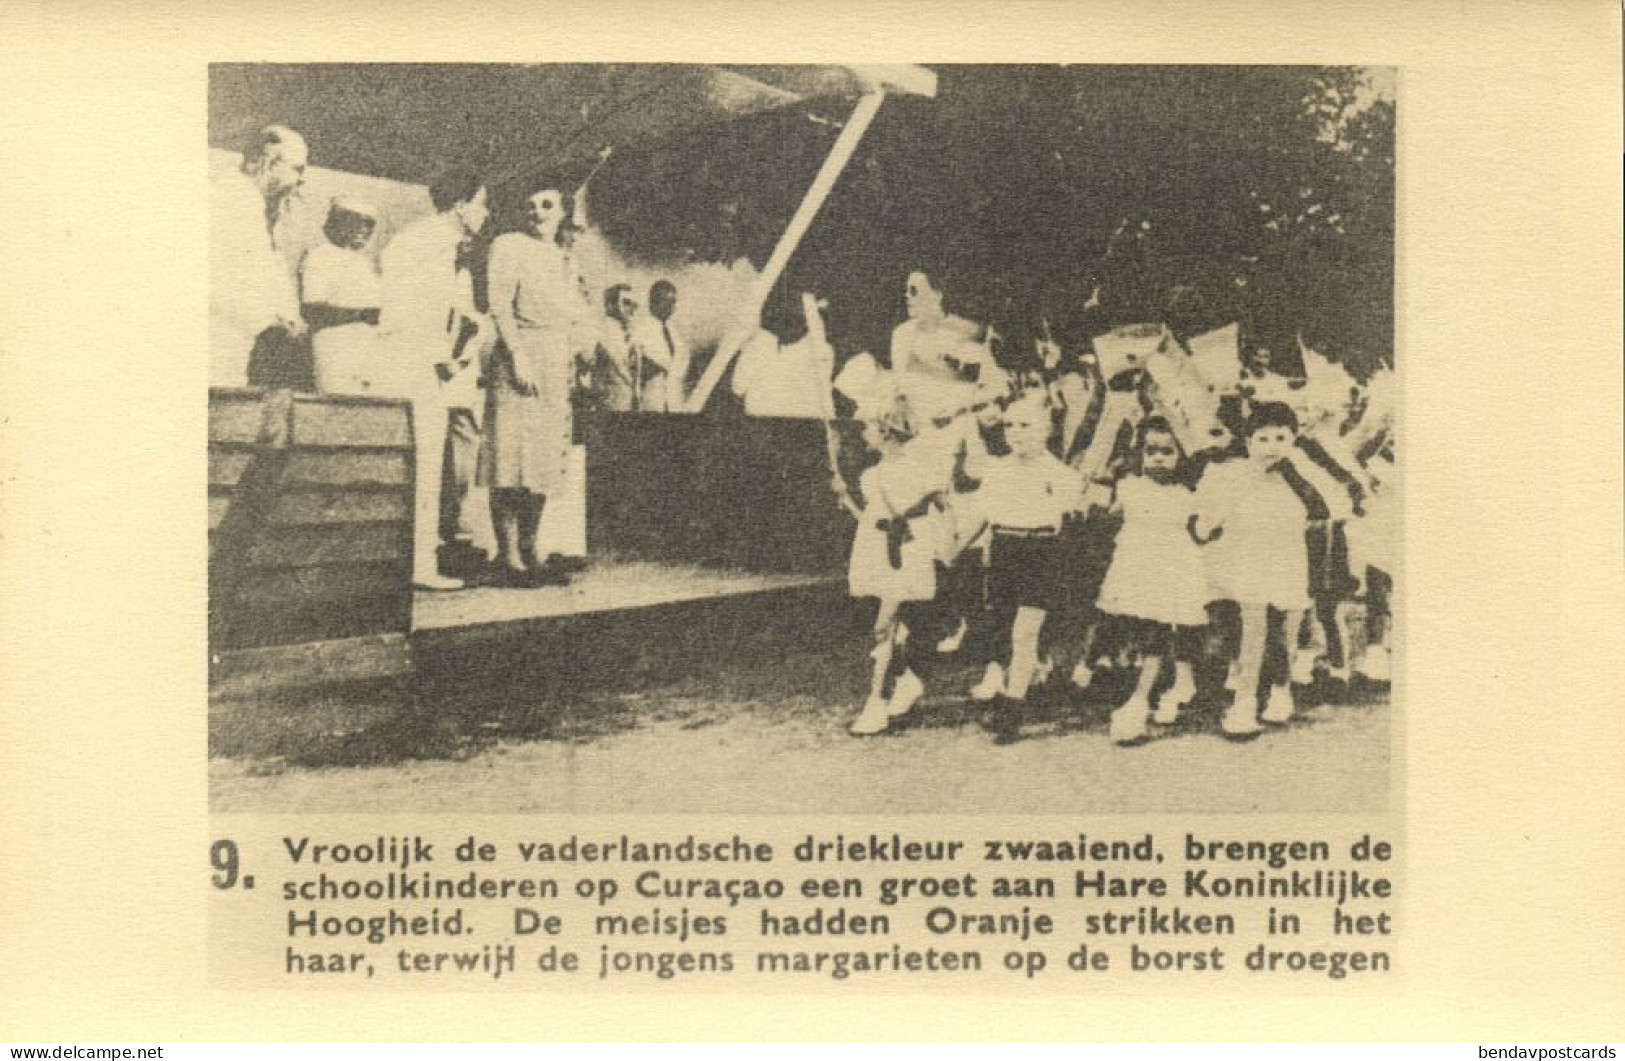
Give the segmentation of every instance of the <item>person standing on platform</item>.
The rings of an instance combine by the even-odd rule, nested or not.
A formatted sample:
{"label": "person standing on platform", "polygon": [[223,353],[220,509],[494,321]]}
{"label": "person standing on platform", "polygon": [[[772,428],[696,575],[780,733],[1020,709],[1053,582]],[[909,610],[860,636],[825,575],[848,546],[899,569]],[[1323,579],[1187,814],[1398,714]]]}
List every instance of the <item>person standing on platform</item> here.
{"label": "person standing on platform", "polygon": [[672,322],[678,301],[678,292],[674,282],[663,278],[651,285],[648,294],[647,314],[638,320],[638,345],[645,354],[647,379],[643,386],[641,409],[653,412],[681,412],[686,410],[687,382],[691,361],[690,350],[684,338]]}
{"label": "person standing on platform", "polygon": [[328,241],[309,250],[300,266],[300,292],[302,315],[311,332],[315,382],[319,392],[337,394],[364,394],[373,392],[378,355],[377,331],[380,315],[381,279],[366,249],[378,222],[377,211],[370,205],[346,197],[333,200],[323,229]]}
{"label": "person standing on platform", "polygon": [[440,565],[456,577],[469,578],[482,576],[493,537],[489,528],[489,506],[486,499],[477,495],[476,479],[485,404],[481,378],[489,362],[488,354],[496,336],[488,315],[477,312],[473,276],[465,264],[458,269],[459,297],[469,311],[455,327],[453,356],[442,391],[448,414],[448,434],[442,478],[440,526]]}
{"label": "person standing on platform", "polygon": [[604,290],[604,314],[593,365],[593,390],[598,407],[616,412],[642,411],[643,386],[647,370],[643,345],[644,332],[638,314],[639,307],[629,284],[617,283]]}
{"label": "person standing on platform", "polygon": [[498,237],[492,245],[488,273],[490,311],[501,342],[487,379],[487,410],[478,481],[490,489],[491,509],[498,550],[496,561],[500,579],[507,585],[563,585],[568,576],[540,560],[536,540],[548,494],[562,490],[567,478],[572,441],[571,389],[583,325],[575,260],[559,239],[565,216],[565,197],[558,189],[546,188],[529,196],[525,205],[527,229]]}
{"label": "person standing on platform", "polygon": [[259,130],[246,145],[240,168],[219,177],[212,183],[210,211],[210,385],[242,387],[250,384],[250,361],[267,345],[285,348],[300,345],[305,333],[291,267],[277,248],[274,235],[279,219],[303,183],[309,153],[302,135],[286,127],[274,125]]}
{"label": "person standing on platform", "polygon": [[482,230],[488,215],[488,192],[482,180],[470,171],[450,170],[440,175],[428,189],[436,212],[402,229],[382,252],[381,329],[394,394],[412,401],[416,451],[413,578],[418,589],[448,590],[462,588],[462,581],[441,576],[438,569],[441,485],[448,426],[447,404],[441,387],[455,372],[455,352],[462,322],[474,313],[466,304],[467,286],[459,277],[458,249]]}

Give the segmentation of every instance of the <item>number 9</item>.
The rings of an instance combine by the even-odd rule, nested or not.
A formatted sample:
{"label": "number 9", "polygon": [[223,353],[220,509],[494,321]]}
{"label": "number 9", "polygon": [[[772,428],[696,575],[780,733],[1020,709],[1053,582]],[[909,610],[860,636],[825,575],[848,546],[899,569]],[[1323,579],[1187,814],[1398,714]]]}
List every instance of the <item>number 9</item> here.
{"label": "number 9", "polygon": [[213,885],[218,889],[225,890],[234,887],[238,879],[239,869],[239,855],[237,846],[233,840],[216,840],[210,847],[210,857],[211,865],[216,872],[213,877]]}

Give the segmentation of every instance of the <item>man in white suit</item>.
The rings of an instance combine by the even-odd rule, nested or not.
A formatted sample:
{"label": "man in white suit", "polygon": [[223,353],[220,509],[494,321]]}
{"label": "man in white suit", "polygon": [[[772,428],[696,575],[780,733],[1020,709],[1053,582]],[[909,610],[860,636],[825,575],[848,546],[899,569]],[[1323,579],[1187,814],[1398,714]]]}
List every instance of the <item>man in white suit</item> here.
{"label": "man in white suit", "polygon": [[444,384],[462,368],[454,360],[463,321],[474,317],[467,280],[458,270],[459,249],[482,229],[488,216],[488,192],[482,179],[470,172],[455,170],[442,173],[428,189],[436,212],[403,228],[382,252],[381,337],[391,365],[392,392],[412,402],[416,453],[413,580],[419,589],[448,590],[463,588],[462,581],[441,576],[438,569],[441,484],[448,425],[448,407]]}

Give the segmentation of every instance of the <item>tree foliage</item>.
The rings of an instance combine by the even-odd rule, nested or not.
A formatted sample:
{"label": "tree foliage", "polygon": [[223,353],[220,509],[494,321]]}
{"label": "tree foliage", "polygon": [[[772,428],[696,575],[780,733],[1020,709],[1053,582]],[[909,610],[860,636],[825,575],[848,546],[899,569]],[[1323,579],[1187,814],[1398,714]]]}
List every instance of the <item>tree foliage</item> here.
{"label": "tree foliage", "polygon": [[[945,275],[950,303],[1012,336],[1030,335],[1042,319],[1074,341],[1080,309],[1098,283],[1114,289],[1119,317],[1160,320],[1176,286],[1196,326],[1244,317],[1276,346],[1297,335],[1362,376],[1392,359],[1395,105],[1373,95],[1364,70],[1346,67],[939,66],[939,98],[889,100],[793,262],[782,297],[812,289],[831,301],[831,336],[841,348],[883,351],[888,330],[902,316],[901,291],[908,271],[924,266]],[[627,146],[593,184],[595,220],[624,254],[647,263],[748,259],[762,265],[838,132],[841,107],[822,104],[728,124],[672,142]]]}

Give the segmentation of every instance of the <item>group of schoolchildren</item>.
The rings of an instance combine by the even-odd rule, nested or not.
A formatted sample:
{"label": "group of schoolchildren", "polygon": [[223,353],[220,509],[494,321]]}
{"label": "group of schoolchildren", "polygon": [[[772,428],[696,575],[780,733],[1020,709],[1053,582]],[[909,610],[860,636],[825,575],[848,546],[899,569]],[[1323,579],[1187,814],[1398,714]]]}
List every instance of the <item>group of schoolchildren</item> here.
{"label": "group of schoolchildren", "polygon": [[[1003,378],[980,389],[985,400],[943,415],[940,405],[911,391],[909,366],[895,363],[867,383],[865,440],[875,458],[859,480],[861,507],[848,569],[852,596],[878,599],[868,696],[848,731],[866,737],[897,729],[922,698],[933,660],[952,653],[984,666],[981,682],[967,692],[997,743],[1013,743],[1068,677],[1080,691],[1115,670],[1108,737],[1119,746],[1141,745],[1189,719],[1198,697],[1223,706],[1218,728],[1224,738],[1243,742],[1294,720],[1295,689],[1331,675],[1346,683],[1356,653],[1383,656],[1359,672],[1386,681],[1386,647],[1386,621],[1359,608],[1382,609],[1389,575],[1350,555],[1349,534],[1381,486],[1358,465],[1352,475],[1301,429],[1298,410],[1265,387],[1239,386],[1226,395],[1233,429],[1217,444],[1190,453],[1150,388],[1138,389],[1135,375],[1107,381],[1094,372],[1093,390],[1134,391],[1140,409],[1107,468],[1090,470],[1057,454],[1078,452],[1065,440],[1066,388],[1037,380],[1025,387]],[[1228,647],[1223,691],[1200,677],[1218,645]],[[1376,443],[1391,462],[1393,439],[1389,431]],[[1347,418],[1320,431],[1348,431]],[[1367,533],[1391,534],[1388,523]]]}

